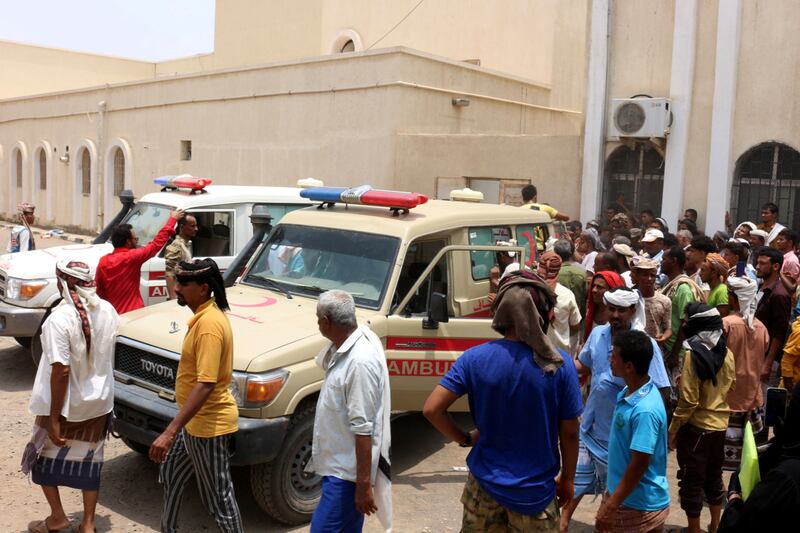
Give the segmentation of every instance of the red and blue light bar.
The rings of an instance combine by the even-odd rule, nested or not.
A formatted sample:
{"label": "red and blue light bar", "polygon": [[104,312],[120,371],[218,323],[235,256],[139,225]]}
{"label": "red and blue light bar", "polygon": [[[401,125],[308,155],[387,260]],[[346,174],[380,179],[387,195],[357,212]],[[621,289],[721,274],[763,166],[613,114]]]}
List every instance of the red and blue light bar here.
{"label": "red and blue light bar", "polygon": [[202,190],[213,182],[211,179],[191,176],[190,174],[182,174],[184,175],[168,176],[163,176],[154,179],[154,183],[161,186],[165,189],[174,189],[182,188],[192,190],[193,192]]}
{"label": "red and blue light bar", "polygon": [[373,189],[367,185],[355,188],[333,187],[318,187],[305,189],[300,192],[300,196],[311,200],[330,204],[339,203],[387,207],[393,209],[410,209],[427,202],[429,197],[419,193],[392,191]]}

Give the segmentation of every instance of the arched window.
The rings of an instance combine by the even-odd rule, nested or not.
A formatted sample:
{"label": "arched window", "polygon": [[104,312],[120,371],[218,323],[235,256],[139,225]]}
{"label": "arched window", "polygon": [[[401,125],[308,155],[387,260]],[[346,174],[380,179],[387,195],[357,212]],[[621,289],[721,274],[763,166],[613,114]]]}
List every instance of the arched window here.
{"label": "arched window", "polygon": [[84,148],[81,152],[81,159],[80,157],[81,165],[82,189],[82,194],[87,196],[91,194],[91,155],[88,149]]}
{"label": "arched window", "polygon": [[637,143],[634,149],[625,146],[621,146],[612,152],[607,161],[605,167],[603,187],[603,208],[616,202],[620,195],[624,197],[625,205],[635,213],[639,213],[643,209],[651,209],[657,214],[661,214],[664,168],[664,159],[652,146],[645,143]]}
{"label": "arched window", "polygon": [[19,189],[23,187],[23,173],[22,154],[21,150],[17,148],[15,151],[15,163],[16,185]]}
{"label": "arched window", "polygon": [[38,154],[38,158],[37,162],[38,166],[39,186],[39,190],[46,190],[47,186],[47,155],[44,149],[39,149]]}
{"label": "arched window", "polygon": [[352,39],[347,41],[341,46],[340,53],[344,53],[353,52],[355,51],[355,44],[353,40]]}
{"label": "arched window", "polygon": [[125,157],[122,148],[116,148],[114,151],[114,164],[113,168],[114,188],[113,186],[114,196],[119,196],[125,185],[125,170],[126,172]]}
{"label": "arched window", "polygon": [[737,162],[733,182],[731,198],[731,217],[734,222],[748,221],[760,222],[760,209],[763,204],[769,202],[777,204],[779,209],[779,222],[793,228],[800,228],[800,198],[797,194],[800,190],[800,152],[782,143],[768,142],[759,145],[744,153]]}

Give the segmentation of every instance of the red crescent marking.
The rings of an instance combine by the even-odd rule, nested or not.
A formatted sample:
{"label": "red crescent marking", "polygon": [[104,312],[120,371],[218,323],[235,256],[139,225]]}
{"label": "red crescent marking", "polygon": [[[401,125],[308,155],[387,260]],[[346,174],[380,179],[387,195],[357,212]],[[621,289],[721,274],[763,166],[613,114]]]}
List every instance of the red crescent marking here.
{"label": "red crescent marking", "polygon": [[273,305],[277,303],[277,299],[269,297],[264,297],[264,301],[260,303],[254,304],[238,304],[231,302],[228,303],[232,306],[246,308],[252,308],[265,307]]}

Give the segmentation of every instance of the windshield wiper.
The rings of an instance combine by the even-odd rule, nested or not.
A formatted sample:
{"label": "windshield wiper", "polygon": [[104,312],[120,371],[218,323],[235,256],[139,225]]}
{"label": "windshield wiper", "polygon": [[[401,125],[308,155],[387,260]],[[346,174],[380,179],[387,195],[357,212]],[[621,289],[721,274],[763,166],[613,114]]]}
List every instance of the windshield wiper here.
{"label": "windshield wiper", "polygon": [[264,284],[275,289],[284,294],[288,299],[292,299],[293,297],[288,289],[272,279],[258,274],[252,274],[251,276],[256,279],[264,282]]}

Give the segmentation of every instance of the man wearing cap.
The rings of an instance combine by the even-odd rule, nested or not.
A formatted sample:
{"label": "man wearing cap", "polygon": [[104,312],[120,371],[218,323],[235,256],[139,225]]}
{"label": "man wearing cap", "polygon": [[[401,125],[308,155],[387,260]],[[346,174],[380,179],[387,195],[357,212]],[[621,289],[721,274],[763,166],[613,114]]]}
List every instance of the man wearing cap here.
{"label": "man wearing cap", "polygon": [[[738,471],[741,458],[743,432],[746,422],[751,421],[754,434],[758,435],[763,429],[761,410],[763,399],[761,383],[761,368],[769,342],[769,336],[765,325],[754,316],[756,307],[757,283],[747,277],[730,276],[727,281],[729,308],[730,312],[723,320],[723,328],[727,344],[734,356],[736,380],[735,388],[728,393],[727,401],[731,410],[725,441],[725,458],[724,469]],[[784,350],[784,360],[791,342],[791,336]]]}
{"label": "man wearing cap", "polygon": [[21,224],[13,227],[11,231],[9,243],[7,247],[7,252],[12,253],[24,252],[35,249],[35,242],[30,227],[35,222],[35,206],[27,203],[18,204],[18,216]]}
{"label": "man wearing cap", "polygon": [[644,298],[646,319],[645,332],[661,346],[672,336],[672,326],[671,321],[672,301],[662,293],[656,291],[656,281],[658,264],[655,260],[642,256],[635,256],[631,262],[631,270],[633,282]]}
{"label": "man wearing cap", "polygon": [[634,284],[630,267],[630,261],[636,254],[632,248],[627,244],[613,244],[612,249],[618,260],[619,272],[627,287],[633,288]]}
{"label": "man wearing cap", "polygon": [[[570,520],[582,497],[587,494],[601,494],[605,491],[608,463],[608,447],[614,409],[617,396],[624,386],[624,379],[612,376],[609,359],[612,349],[613,338],[619,333],[633,329],[643,331],[645,327],[645,309],[644,300],[638,290],[621,287],[606,291],[603,300],[609,312],[609,324],[594,327],[575,362],[580,375],[591,375],[590,390],[581,424],[579,453],[575,482],[575,497],[562,514],[561,530],[566,532]],[[649,338],[654,350],[648,373],[664,398],[668,394],[670,385],[660,350],[654,339]]]}
{"label": "man wearing cap", "polygon": [[656,228],[650,228],[645,233],[640,242],[645,253],[652,259],[660,263],[663,254],[664,233]]}

